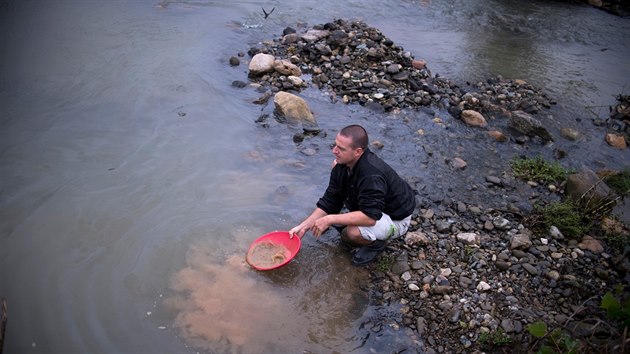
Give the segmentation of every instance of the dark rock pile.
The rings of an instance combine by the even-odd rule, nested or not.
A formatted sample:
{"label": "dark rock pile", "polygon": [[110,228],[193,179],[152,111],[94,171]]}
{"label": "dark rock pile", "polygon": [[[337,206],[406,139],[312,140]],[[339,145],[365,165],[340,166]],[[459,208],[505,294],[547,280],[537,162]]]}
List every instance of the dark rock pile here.
{"label": "dark rock pile", "polygon": [[617,98],[617,104],[613,107],[611,107],[611,111],[610,116],[613,121],[613,129],[620,132],[624,132],[630,135],[630,95],[622,95],[620,94]]}
{"label": "dark rock pile", "polygon": [[[473,83],[467,82],[460,86],[445,78],[431,74],[424,60],[414,59],[413,55],[394,43],[379,30],[362,22],[339,19],[331,22],[314,26],[310,29],[299,32],[288,26],[281,37],[266,41],[248,50],[248,54],[253,58],[261,54],[270,56],[270,71],[250,72],[249,80],[259,85],[263,94],[255,103],[264,104],[278,91],[299,92],[307,87],[314,86],[328,93],[332,101],[341,101],[348,104],[355,103],[378,110],[418,109],[424,107],[435,107],[446,110],[454,117],[463,120],[466,124],[485,127],[487,119],[509,120],[505,125],[520,133],[513,138],[518,144],[532,137],[544,143],[555,140],[541,121],[532,116],[542,113],[556,103],[541,90],[521,79],[506,79],[500,76]],[[610,131],[604,138],[612,147],[626,149],[630,140],[627,115],[628,111],[627,96],[619,96],[626,98],[626,102],[620,101],[613,112],[611,120],[597,119],[594,124],[608,126]],[[581,134],[570,128],[562,128],[562,135],[569,140],[576,140]],[[229,61],[232,66],[240,65],[240,61],[235,55]],[[472,113],[483,119],[476,119],[472,124],[466,117]],[[237,87],[248,86],[244,81],[236,81],[232,84]]]}
{"label": "dark rock pile", "polygon": [[[290,28],[285,29],[283,36],[250,49],[248,53],[251,57],[260,53],[271,54],[277,59],[285,59],[299,67],[304,74],[311,75],[310,84],[327,91],[333,100],[341,99],[344,103],[357,103],[374,107],[381,107],[386,111],[403,108],[417,108],[423,106],[435,106],[448,110],[457,118],[462,110],[471,109],[481,112],[506,115],[509,111],[520,110],[534,114],[555,103],[544,94],[522,80],[508,80],[498,77],[467,85],[466,90],[438,75],[433,76],[423,60],[418,60],[379,31],[361,21],[340,20],[316,26],[301,34]],[[283,90],[301,91],[306,85],[293,83],[286,75],[276,71],[262,76],[249,78],[274,91]]]}
{"label": "dark rock pile", "polygon": [[[473,90],[461,97],[460,101],[464,104],[459,104],[457,108],[464,110],[472,109],[496,118],[509,117],[511,111],[523,111],[530,114],[537,114],[557,103],[543,92],[523,80],[518,79],[514,80],[507,80],[500,76],[495,78],[491,78],[485,82],[478,82],[472,85]],[[452,114],[457,115],[457,111],[450,110]]]}

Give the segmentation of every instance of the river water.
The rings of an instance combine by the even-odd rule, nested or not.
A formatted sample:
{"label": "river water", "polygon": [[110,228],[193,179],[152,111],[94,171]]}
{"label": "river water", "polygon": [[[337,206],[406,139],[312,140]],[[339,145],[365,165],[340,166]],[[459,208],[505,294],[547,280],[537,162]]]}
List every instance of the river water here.
{"label": "river water", "polygon": [[[297,146],[291,139],[297,128],[270,120],[266,128],[254,122],[261,114],[271,113],[273,107],[252,104],[259,92],[231,87],[232,80],[246,80],[246,66],[230,67],[227,60],[258,42],[278,37],[286,26],[313,25],[339,18],[363,19],[419,58],[427,59],[431,71],[463,84],[497,75],[524,79],[538,86],[559,102],[546,124],[555,136],[561,127],[573,127],[585,135],[578,143],[559,139],[553,147],[540,147],[540,152],[550,157],[556,147],[567,151],[569,167],[618,168],[630,165],[628,151],[612,150],[603,140],[603,128],[594,129],[590,119],[606,116],[617,94],[629,91],[630,21],[589,7],[552,2],[494,1],[251,1],[189,1],[3,0],[0,4],[0,230],[0,296],[7,300],[9,312],[5,353],[157,353],[368,352],[394,352],[413,346],[412,337],[395,325],[396,308],[384,309],[370,303],[365,292],[366,271],[351,266],[348,253],[340,248],[332,231],[318,240],[306,236],[300,255],[290,264],[274,272],[254,272],[243,262],[248,245],[260,234],[292,227],[310,212],[325,187],[332,158],[328,146],[338,128],[357,121],[386,146],[379,153],[409,179],[426,185],[429,190],[456,193],[461,189],[442,166],[442,157],[464,156],[471,170],[501,169],[506,158],[528,151],[523,147],[489,145],[479,134],[442,115],[450,130],[434,125],[427,113],[380,114],[355,106],[335,105],[313,88],[303,93],[325,134]],[[412,137],[420,127],[427,132],[422,141]],[[276,9],[266,20],[262,10]]]}

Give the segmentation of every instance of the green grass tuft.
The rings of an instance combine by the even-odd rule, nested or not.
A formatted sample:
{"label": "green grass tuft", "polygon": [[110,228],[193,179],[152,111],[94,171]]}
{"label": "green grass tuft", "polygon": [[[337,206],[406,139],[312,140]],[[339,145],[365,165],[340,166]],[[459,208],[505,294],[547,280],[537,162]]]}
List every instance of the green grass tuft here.
{"label": "green grass tuft", "polygon": [[484,332],[479,335],[478,341],[483,344],[488,344],[496,346],[502,346],[511,343],[511,339],[509,335],[508,335],[500,328],[490,332]]}
{"label": "green grass tuft", "polygon": [[603,181],[613,190],[620,196],[624,197],[630,194],[630,166],[625,169],[620,173],[615,174],[610,176],[604,177]]}
{"label": "green grass tuft", "polygon": [[569,171],[557,163],[549,163],[540,156],[533,158],[515,158],[511,160],[510,165],[515,176],[522,179],[543,183],[550,183],[560,181],[565,179]]}
{"label": "green grass tuft", "polygon": [[592,225],[590,220],[584,217],[582,212],[570,201],[565,201],[561,202],[553,202],[543,206],[535,206],[532,214],[528,216],[524,222],[533,230],[542,233],[546,233],[551,226],[555,226],[561,231],[564,236],[571,238],[579,238],[590,230]]}
{"label": "green grass tuft", "polygon": [[393,264],[393,258],[392,256],[383,254],[379,258],[376,266],[379,271],[386,272],[390,270]]}

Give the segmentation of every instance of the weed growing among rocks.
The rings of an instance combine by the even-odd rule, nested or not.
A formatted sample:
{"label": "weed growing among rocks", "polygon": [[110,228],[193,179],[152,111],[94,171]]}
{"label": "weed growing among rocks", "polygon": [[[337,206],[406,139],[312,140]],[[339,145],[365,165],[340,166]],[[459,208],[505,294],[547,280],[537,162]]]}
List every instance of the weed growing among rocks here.
{"label": "weed growing among rocks", "polygon": [[515,176],[522,179],[542,183],[550,183],[564,180],[569,171],[557,163],[549,163],[540,156],[533,158],[516,158],[511,161],[512,170]]}
{"label": "weed growing among rocks", "polygon": [[553,202],[544,206],[536,206],[532,214],[527,217],[528,223],[533,230],[549,230],[552,226],[556,226],[564,235],[570,238],[577,238],[588,232],[591,228],[591,224],[590,220],[584,218],[576,206],[570,201],[563,201],[561,202]]}

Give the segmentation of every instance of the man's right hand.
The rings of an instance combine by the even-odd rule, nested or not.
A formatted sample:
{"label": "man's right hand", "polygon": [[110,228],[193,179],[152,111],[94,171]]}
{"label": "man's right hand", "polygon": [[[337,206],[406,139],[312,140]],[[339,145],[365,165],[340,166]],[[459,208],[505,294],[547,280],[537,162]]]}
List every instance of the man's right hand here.
{"label": "man's right hand", "polygon": [[304,236],[305,232],[300,226],[297,226],[289,230],[289,237],[292,238],[296,235],[301,238]]}
{"label": "man's right hand", "polygon": [[319,234],[317,234],[318,230],[315,226],[316,221],[321,218],[327,215],[322,209],[316,208],[311,215],[300,224],[292,228],[289,232],[290,239],[296,235],[302,239],[306,232],[312,231],[317,238],[324,230],[320,230]]}

